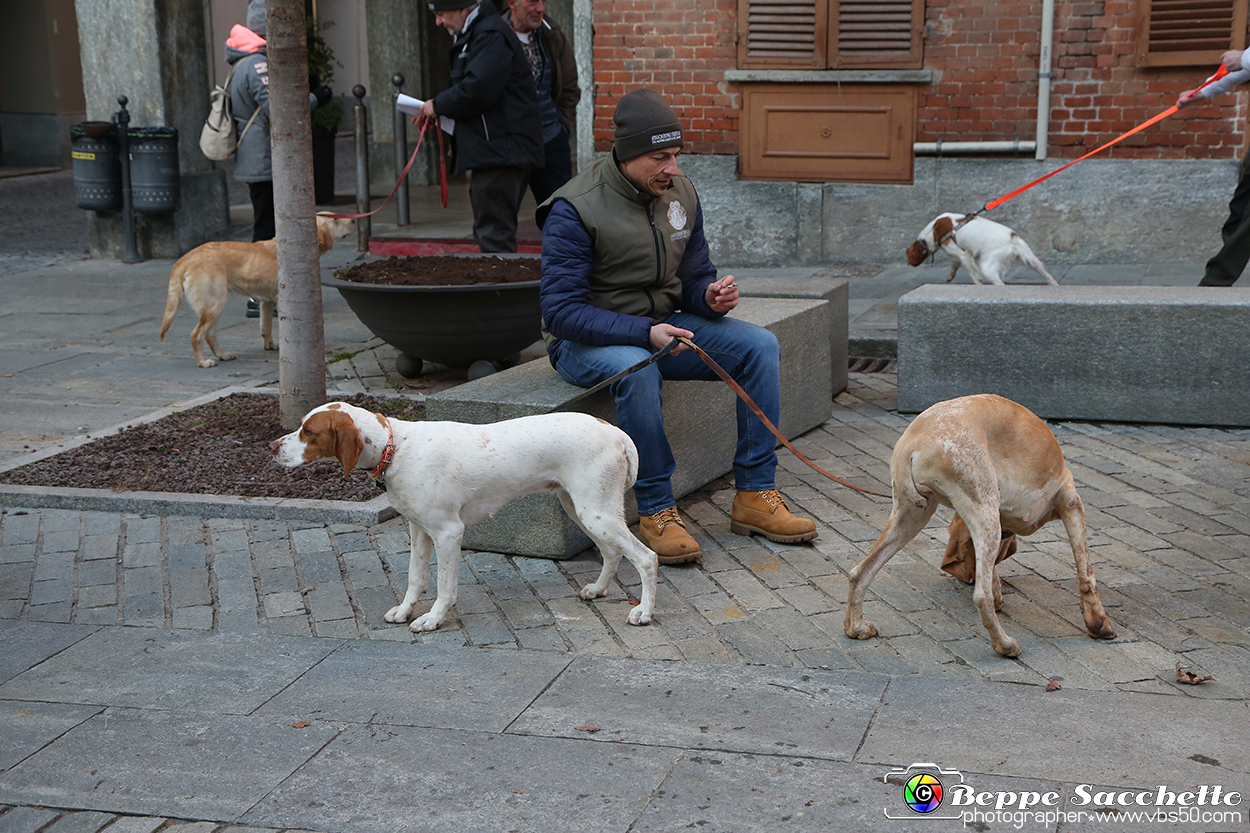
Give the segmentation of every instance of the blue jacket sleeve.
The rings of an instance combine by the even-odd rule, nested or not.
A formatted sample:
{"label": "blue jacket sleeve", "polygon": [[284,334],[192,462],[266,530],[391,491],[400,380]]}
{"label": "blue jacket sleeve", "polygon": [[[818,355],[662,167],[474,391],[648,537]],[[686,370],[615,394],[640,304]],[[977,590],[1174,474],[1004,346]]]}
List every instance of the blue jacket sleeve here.
{"label": "blue jacket sleeve", "polygon": [[548,331],[557,338],[591,346],[621,344],[650,348],[650,319],[606,310],[588,303],[589,281],[593,263],[593,243],[574,208],[566,201],[556,200],[543,225],[541,268],[540,303],[544,323]]}
{"label": "blue jacket sleeve", "polygon": [[711,319],[723,317],[726,313],[713,311],[706,301],[706,291],[709,285],[717,279],[717,271],[710,259],[710,254],[704,232],[701,202],[697,206],[692,233],[677,271],[677,276],[682,282],[682,309],[687,312]]}

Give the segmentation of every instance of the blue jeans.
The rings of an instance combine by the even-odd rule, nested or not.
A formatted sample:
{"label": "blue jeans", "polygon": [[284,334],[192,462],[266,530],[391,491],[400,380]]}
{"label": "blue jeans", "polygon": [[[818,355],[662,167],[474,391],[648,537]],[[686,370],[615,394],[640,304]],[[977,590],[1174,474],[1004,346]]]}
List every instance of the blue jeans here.
{"label": "blue jeans", "polygon": [[[670,355],[614,383],[609,389],[615,397],[618,426],[631,437],[639,451],[639,468],[634,490],[640,515],[651,515],[677,504],[670,483],[676,464],[664,428],[662,410],[663,380],[719,380],[712,370],[691,350]],[[775,425],[780,425],[779,345],[774,334],[761,327],[729,317],[711,320],[678,311],[665,322],[693,332],[695,342],[733,377]],[[552,362],[562,379],[588,388],[650,356],[648,349],[626,345],[590,346],[560,340],[553,345]],[[733,465],[736,488],[741,491],[755,491],[773,488],[777,460],[774,437],[741,400],[737,401],[737,445]]]}

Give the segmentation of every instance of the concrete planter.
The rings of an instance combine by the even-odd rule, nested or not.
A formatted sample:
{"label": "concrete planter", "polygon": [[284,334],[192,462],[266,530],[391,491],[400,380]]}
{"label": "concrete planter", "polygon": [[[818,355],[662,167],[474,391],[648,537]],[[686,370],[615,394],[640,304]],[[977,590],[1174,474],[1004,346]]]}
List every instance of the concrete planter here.
{"label": "concrete planter", "polygon": [[[539,282],[478,284],[466,286],[396,286],[345,281],[326,273],[321,284],[337,289],[360,320],[373,334],[401,352],[395,367],[404,377],[418,376],[425,360],[452,367],[469,367],[478,362],[516,364],[521,351],[540,338]],[[499,257],[499,255],[461,255],[466,258]]]}

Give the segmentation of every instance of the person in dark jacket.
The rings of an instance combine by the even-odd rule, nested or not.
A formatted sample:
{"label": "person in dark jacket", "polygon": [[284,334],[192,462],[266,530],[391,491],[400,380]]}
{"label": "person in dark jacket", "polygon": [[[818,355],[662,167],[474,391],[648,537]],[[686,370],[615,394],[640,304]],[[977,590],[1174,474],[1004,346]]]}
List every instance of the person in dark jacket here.
{"label": "person in dark jacket", "polygon": [[491,0],[429,0],[437,22],[455,38],[450,52],[451,86],[424,103],[418,123],[435,123],[444,116],[454,120],[455,171],[470,171],[470,197],[474,218],[474,239],[483,252],[516,252],[517,207],[528,171],[544,164],[541,121],[533,76],[521,45],[507,24],[499,17]]}
{"label": "person in dark jacket", "polygon": [[521,43],[536,83],[542,124],[545,164],[531,172],[526,186],[532,191],[536,204],[541,204],[572,177],[570,138],[574,128],[577,105],[581,97],[573,48],[559,26],[545,15],[546,0],[508,0],[508,9],[502,13]]}
{"label": "person in dark jacket", "polygon": [[[704,234],[702,211],[695,188],[676,166],[684,138],[676,115],[658,93],[643,88],[624,95],[616,107],[614,152],[580,173],[540,206],[536,215],[543,232],[540,293],[544,335],[553,367],[568,382],[588,388],[642,361],[679,335],[690,339],[730,373],[773,423],[778,425],[780,405],[779,349],[776,337],[763,328],[725,315],[738,304],[738,290],[732,275],[717,279]],[[633,440],[640,454],[635,490],[642,539],[666,565],[698,560],[702,553],[679,516],[670,480],[676,464],[664,431],[661,390],[664,379],[718,379],[696,354],[679,346],[667,356],[611,384],[619,425]],[[737,448],[733,465],[737,493],[731,511],[731,531],[745,535],[758,533],[778,542],[807,542],[818,536],[813,521],[792,515],[775,487],[775,439],[743,402],[737,402]]]}

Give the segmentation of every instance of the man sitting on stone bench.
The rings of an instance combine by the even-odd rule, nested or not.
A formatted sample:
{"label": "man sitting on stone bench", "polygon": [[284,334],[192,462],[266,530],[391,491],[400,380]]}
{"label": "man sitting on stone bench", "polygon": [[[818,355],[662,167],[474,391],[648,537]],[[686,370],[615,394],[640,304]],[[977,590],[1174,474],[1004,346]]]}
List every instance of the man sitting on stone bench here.
{"label": "man sitting on stone bench", "polygon": [[[683,141],[678,117],[657,92],[641,88],[622,97],[614,114],[614,151],[575,177],[538,208],[537,221],[543,230],[541,298],[544,337],[552,364],[563,379],[588,388],[636,364],[680,335],[692,340],[734,377],[775,425],[780,413],[779,354],[777,338],[765,328],[724,316],[738,305],[738,292],[732,275],[717,281],[704,233],[702,211],[694,187],[676,166]],[[718,379],[696,354],[680,345],[667,356],[612,384],[619,427],[632,438],[639,451],[639,470],[635,487],[642,539],[666,565],[700,560],[700,549],[679,516],[670,480],[676,465],[663,425],[661,388],[664,380]],[[818,537],[813,521],[792,515],[775,487],[775,439],[741,400],[737,404],[737,444],[733,468],[737,492],[731,510],[731,531],[742,535],[761,534],[776,542],[798,543]]]}

